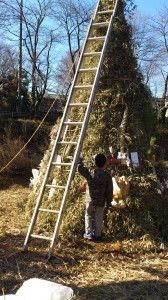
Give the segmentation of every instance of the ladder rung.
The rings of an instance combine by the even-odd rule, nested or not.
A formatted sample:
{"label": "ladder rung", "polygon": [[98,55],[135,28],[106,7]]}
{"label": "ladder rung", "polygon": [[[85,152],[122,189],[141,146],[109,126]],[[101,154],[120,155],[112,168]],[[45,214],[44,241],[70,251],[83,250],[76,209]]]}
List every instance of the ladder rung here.
{"label": "ladder rung", "polygon": [[65,122],[62,124],[67,125],[83,125],[83,122]]}
{"label": "ladder rung", "polygon": [[79,72],[96,72],[97,70],[97,68],[90,68],[86,69],[79,69]]}
{"label": "ladder rung", "polygon": [[42,239],[45,240],[50,240],[51,242],[52,238],[44,236],[33,234],[31,234],[31,237],[36,238]]}
{"label": "ladder rung", "polygon": [[71,163],[62,163],[52,162],[53,165],[60,166],[71,166],[73,164]]}
{"label": "ladder rung", "polygon": [[96,13],[99,15],[103,14],[107,14],[111,13],[112,15],[113,11],[114,10],[108,10],[104,11],[100,11]]}
{"label": "ladder rung", "polygon": [[67,132],[69,133],[73,132],[71,133],[74,133],[74,129],[70,129],[68,128]]}
{"label": "ladder rung", "polygon": [[57,213],[58,215],[59,211],[49,209],[39,208],[39,211],[46,212]]}
{"label": "ladder rung", "polygon": [[88,103],[70,103],[69,106],[74,107],[87,107],[88,105]]}
{"label": "ladder rung", "polygon": [[102,52],[88,52],[87,54],[87,52],[82,55],[86,57],[89,56],[87,57],[92,56],[96,56],[101,55]]}
{"label": "ladder rung", "polygon": [[57,143],[60,144],[66,144],[73,145],[77,145],[77,142],[67,141],[61,141]]}
{"label": "ladder rung", "polygon": [[46,183],[46,187],[51,188],[64,189],[67,187],[65,186],[60,186],[52,184],[51,185],[47,184]]}
{"label": "ladder rung", "polygon": [[94,23],[91,25],[95,28],[98,28],[105,27],[109,25],[109,22],[104,22],[100,23]]}
{"label": "ladder rung", "polygon": [[78,86],[74,86],[74,89],[90,89],[94,86],[91,85],[85,85],[87,86],[82,85],[84,86],[80,85]]}
{"label": "ladder rung", "polygon": [[88,41],[100,41],[105,40],[106,37],[105,36],[102,36],[98,37],[92,37],[88,38]]}

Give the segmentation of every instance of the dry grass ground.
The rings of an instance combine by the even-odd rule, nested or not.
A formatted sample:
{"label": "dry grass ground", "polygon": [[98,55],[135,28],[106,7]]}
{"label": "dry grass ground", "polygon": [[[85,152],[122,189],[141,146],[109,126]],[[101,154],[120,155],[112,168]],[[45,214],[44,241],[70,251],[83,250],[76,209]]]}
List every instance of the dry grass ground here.
{"label": "dry grass ground", "polygon": [[91,241],[86,241],[81,238],[78,242],[70,241],[60,240],[51,259],[47,262],[46,255],[48,248],[47,242],[37,241],[33,241],[29,247],[29,251],[21,253],[22,248],[27,230],[28,226],[28,222],[25,218],[25,206],[29,192],[28,183],[28,178],[18,178],[9,179],[7,184],[3,184],[3,180],[1,177],[0,204],[0,287],[0,294],[15,293],[25,280],[35,277],[41,278],[70,286],[74,291],[75,295],[75,299],[80,300],[84,299],[93,300],[168,300],[168,248],[160,249],[153,247],[148,234],[137,241],[133,240],[124,240],[120,243],[114,240],[95,243]]}

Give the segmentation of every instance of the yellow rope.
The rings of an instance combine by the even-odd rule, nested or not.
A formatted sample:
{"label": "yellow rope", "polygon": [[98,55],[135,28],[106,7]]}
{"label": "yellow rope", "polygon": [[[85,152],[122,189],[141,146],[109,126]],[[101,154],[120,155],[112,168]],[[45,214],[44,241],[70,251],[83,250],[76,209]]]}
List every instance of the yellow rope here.
{"label": "yellow rope", "polygon": [[[42,125],[47,116],[54,105],[57,99],[58,98],[55,98],[51,105],[46,114],[35,131],[29,139],[25,144],[17,153],[4,167],[0,170],[0,173],[10,165],[15,159],[23,150],[24,149],[25,149],[29,142],[30,142],[37,132]],[[66,81],[70,74],[75,63],[77,59],[77,56],[69,71],[60,89],[58,94],[59,94],[65,85]]]}

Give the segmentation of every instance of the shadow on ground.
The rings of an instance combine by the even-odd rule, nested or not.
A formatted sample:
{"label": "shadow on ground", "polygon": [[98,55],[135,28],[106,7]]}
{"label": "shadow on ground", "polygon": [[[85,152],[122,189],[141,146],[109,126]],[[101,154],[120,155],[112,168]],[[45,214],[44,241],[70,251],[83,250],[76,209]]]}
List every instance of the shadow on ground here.
{"label": "shadow on ground", "polygon": [[[110,243],[94,243],[82,241],[77,244],[68,242],[60,245],[57,248],[56,254],[48,260],[46,255],[48,251],[48,243],[43,241],[35,241],[31,242],[27,251],[22,252],[25,237],[22,235],[15,235],[7,234],[0,237],[0,287],[0,295],[4,291],[6,295],[12,293],[16,293],[25,280],[32,278],[40,278],[69,286],[73,289],[76,300],[141,300],[167,300],[168,290],[168,272],[166,268],[162,268],[162,264],[157,267],[149,265],[139,266],[140,257],[137,253],[132,256],[128,257],[123,253],[117,256],[110,256]],[[137,280],[131,272],[133,268],[142,272],[147,272],[149,278],[140,280],[141,275]],[[130,273],[123,280],[120,276],[125,264],[128,273],[129,268],[130,263]],[[90,269],[90,280],[88,271],[91,263],[96,266],[95,270]],[[106,269],[111,263],[111,274],[107,275]],[[165,264],[168,259],[168,255],[164,255],[163,263]],[[151,275],[156,277],[156,280],[151,279]],[[145,252],[145,259],[149,253]],[[116,272],[118,272],[118,276],[116,280]],[[102,274],[98,278],[98,273]],[[90,258],[92,254],[92,263]],[[113,271],[115,276],[113,278]],[[88,279],[86,280],[86,273]],[[99,271],[101,267],[101,273]],[[130,279],[132,275],[132,281]],[[157,260],[157,252],[156,257]]]}

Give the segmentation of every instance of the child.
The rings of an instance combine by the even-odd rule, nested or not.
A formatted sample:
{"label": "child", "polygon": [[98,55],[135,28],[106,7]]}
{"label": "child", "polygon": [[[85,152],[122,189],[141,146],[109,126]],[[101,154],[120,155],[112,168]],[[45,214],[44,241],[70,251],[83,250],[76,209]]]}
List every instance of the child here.
{"label": "child", "polygon": [[[84,238],[97,240],[101,240],[101,235],[103,220],[103,214],[105,204],[107,209],[110,207],[112,199],[113,191],[112,179],[109,173],[105,171],[106,165],[106,158],[104,154],[98,154],[95,158],[95,162],[96,168],[90,172],[83,164],[81,158],[79,159],[78,164],[78,172],[87,180],[86,195],[86,199],[85,222],[85,229]],[[93,218],[95,227],[93,229]]]}

